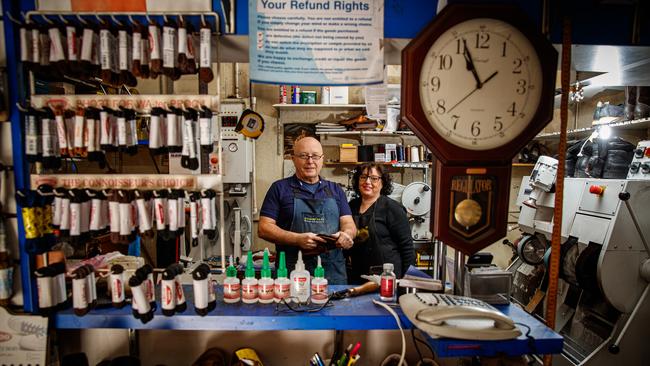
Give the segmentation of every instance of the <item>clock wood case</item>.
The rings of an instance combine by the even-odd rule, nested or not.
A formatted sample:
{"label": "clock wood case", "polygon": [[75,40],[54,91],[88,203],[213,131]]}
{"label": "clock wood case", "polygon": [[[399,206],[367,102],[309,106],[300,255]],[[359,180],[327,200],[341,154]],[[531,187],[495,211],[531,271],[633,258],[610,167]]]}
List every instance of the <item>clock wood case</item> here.
{"label": "clock wood case", "polygon": [[433,231],[435,238],[469,255],[491,244],[505,235],[506,231],[512,158],[552,119],[558,54],[550,43],[534,27],[534,22],[515,7],[498,5],[454,4],[448,6],[402,51],[402,119],[431,150],[437,159],[436,165]]}

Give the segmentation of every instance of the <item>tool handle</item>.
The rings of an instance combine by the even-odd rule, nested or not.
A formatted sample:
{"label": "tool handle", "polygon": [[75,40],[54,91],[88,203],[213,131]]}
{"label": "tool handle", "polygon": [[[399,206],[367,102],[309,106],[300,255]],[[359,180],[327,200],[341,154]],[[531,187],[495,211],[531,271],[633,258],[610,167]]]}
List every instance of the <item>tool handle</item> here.
{"label": "tool handle", "polygon": [[357,296],[377,291],[379,288],[379,284],[372,282],[369,281],[362,285],[353,288],[349,290],[349,296],[354,297],[352,296]]}

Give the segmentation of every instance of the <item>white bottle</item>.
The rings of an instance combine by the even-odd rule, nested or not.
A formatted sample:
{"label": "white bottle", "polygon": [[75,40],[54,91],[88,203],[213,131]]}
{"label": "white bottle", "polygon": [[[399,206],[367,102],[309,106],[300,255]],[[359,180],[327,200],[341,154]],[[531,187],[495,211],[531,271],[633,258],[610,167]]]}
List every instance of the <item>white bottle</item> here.
{"label": "white bottle", "polygon": [[255,277],[255,271],[253,266],[252,253],[250,250],[247,257],[247,264],[245,272],[245,277],[242,283],[242,302],[249,304],[257,303],[259,299],[258,296],[258,281]]}
{"label": "white bottle", "polygon": [[295,268],[290,275],[291,285],[291,289],[290,291],[293,302],[306,303],[310,296],[310,274],[305,268],[302,258],[302,253],[303,252],[299,251],[298,258],[296,263]]}
{"label": "white bottle", "polygon": [[277,278],[274,283],[274,298],[275,302],[279,302],[283,299],[288,299],[290,295],[291,281],[287,277],[287,271],[285,259],[285,252],[280,252],[279,257],[279,264],[277,272]]}
{"label": "white bottle", "polygon": [[227,276],[224,280],[223,288],[224,294],[224,303],[238,303],[241,299],[241,287],[239,278],[237,278],[237,271],[233,264],[233,259],[231,255],[230,260],[230,265],[227,269],[226,274]]}
{"label": "white bottle", "polygon": [[269,253],[267,248],[264,252],[263,262],[263,266],[261,272],[261,277],[258,283],[258,294],[259,302],[265,304],[274,302],[274,282],[271,276],[271,272],[269,264]]}
{"label": "white bottle", "polygon": [[314,278],[311,282],[311,302],[317,304],[325,304],[328,300],[328,280],[324,276],[324,269],[321,264],[321,259],[318,255],[318,261],[317,266],[314,272]]}

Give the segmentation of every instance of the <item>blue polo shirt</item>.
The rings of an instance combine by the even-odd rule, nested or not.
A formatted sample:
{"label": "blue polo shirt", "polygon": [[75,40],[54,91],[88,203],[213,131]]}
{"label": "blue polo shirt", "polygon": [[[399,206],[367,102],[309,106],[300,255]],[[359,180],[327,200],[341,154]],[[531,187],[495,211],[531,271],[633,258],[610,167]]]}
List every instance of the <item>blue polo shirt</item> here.
{"label": "blue polo shirt", "polygon": [[336,200],[339,210],[339,216],[352,215],[345,194],[337,183],[321,179],[313,192],[307,184],[299,180],[294,174],[293,176],[274,182],[268,191],[266,195],[260,211],[260,216],[268,217],[275,220],[278,227],[284,230],[290,230],[293,217],[294,189],[297,193],[298,198],[311,199],[323,199],[329,197],[326,187],[327,187],[332,197]]}

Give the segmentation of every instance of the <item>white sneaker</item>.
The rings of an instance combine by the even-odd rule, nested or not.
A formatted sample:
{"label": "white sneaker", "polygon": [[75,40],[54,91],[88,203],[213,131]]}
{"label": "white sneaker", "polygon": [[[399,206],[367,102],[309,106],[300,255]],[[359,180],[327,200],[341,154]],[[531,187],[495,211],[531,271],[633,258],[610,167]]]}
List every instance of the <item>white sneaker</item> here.
{"label": "white sneaker", "polygon": [[23,335],[29,335],[33,334],[41,337],[45,337],[46,333],[46,327],[30,321],[26,319],[26,317],[10,316],[7,321],[7,326],[16,332],[16,334]]}
{"label": "white sneaker", "polygon": [[19,345],[22,350],[33,351],[46,351],[47,338],[45,337],[39,336],[35,334],[30,334],[21,337],[19,341]]}

